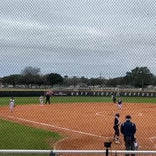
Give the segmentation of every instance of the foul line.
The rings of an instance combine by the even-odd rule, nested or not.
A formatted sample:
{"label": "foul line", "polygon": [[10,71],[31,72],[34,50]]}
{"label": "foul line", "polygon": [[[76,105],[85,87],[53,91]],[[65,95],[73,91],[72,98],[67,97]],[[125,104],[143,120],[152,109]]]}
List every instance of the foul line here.
{"label": "foul line", "polygon": [[156,138],[156,136],[152,136],[154,137],[149,137],[150,140],[153,144],[156,149],[156,143],[155,145],[154,141]]}
{"label": "foul line", "polygon": [[22,121],[36,124],[44,126],[51,127],[57,129],[59,129],[72,132],[75,133],[86,135],[94,137],[103,138],[107,138],[109,137],[100,136],[95,134],[83,132],[81,131],[74,130],[67,128],[57,126],[45,123],[38,122],[30,120],[17,117],[12,116],[8,116],[9,118],[16,119]]}

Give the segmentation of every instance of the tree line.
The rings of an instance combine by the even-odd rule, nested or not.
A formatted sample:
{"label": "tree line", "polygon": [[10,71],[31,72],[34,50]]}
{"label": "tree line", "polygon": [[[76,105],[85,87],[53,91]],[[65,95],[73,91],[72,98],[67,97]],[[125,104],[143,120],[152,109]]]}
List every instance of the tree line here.
{"label": "tree line", "polygon": [[111,78],[107,79],[103,77],[94,78],[76,77],[77,76],[71,77],[65,76],[63,77],[59,74],[55,73],[51,73],[43,75],[40,71],[40,68],[32,67],[30,66],[25,68],[25,69],[21,71],[21,74],[15,74],[7,76],[1,78],[1,81],[4,86],[11,85],[13,85],[13,87],[16,87],[16,85],[25,85],[29,88],[31,88],[33,84],[34,85],[38,85],[38,87],[45,86],[51,86],[55,85],[66,86],[74,86],[79,85],[84,87],[87,86],[96,86],[111,87],[115,87],[119,85],[125,87],[132,86],[130,87],[140,88],[144,88],[148,86],[148,85],[152,85],[155,86],[156,84],[156,76],[150,72],[150,70],[146,67],[137,67],[126,73],[125,76],[121,77]]}

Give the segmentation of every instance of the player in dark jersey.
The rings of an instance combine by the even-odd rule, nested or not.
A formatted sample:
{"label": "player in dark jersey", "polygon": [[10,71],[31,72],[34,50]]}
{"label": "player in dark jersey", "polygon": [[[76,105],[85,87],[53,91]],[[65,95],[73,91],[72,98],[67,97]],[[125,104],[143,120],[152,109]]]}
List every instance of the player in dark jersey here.
{"label": "player in dark jersey", "polygon": [[115,114],[114,123],[114,124],[113,128],[115,133],[114,134],[114,139],[115,143],[120,143],[119,140],[119,134],[120,136],[119,129],[120,122],[119,118],[120,116],[119,113]]}
{"label": "player in dark jersey", "polygon": [[122,109],[122,99],[120,97],[117,102],[118,104],[118,109]]}

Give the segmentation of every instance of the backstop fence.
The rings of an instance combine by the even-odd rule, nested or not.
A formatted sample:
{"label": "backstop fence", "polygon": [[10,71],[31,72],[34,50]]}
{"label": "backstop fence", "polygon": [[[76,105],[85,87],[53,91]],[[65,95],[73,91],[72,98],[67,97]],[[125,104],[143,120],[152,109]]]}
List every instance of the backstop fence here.
{"label": "backstop fence", "polygon": [[131,155],[133,154],[137,156],[156,156],[156,151],[138,151],[140,150],[134,151],[118,150],[111,150],[105,149],[107,150],[0,150],[0,155],[4,155],[8,156],[15,155],[31,155],[35,156],[34,155],[57,156],[62,155],[60,156],[69,155],[74,155],[78,156],[87,155],[107,156],[123,156],[127,154]]}

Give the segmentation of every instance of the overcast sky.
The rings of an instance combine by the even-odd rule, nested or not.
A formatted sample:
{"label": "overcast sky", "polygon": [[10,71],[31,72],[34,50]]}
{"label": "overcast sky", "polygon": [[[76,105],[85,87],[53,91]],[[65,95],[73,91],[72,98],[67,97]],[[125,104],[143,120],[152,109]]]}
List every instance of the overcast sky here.
{"label": "overcast sky", "polygon": [[130,71],[136,67],[147,66],[153,74],[156,74],[156,4],[155,0],[0,0],[0,77],[7,76],[13,74],[19,74],[25,67],[30,66],[40,68],[42,74],[51,73],[57,73],[63,76],[68,75],[69,77],[74,76],[97,77],[102,76],[106,78],[122,76],[125,76],[127,71]]}

